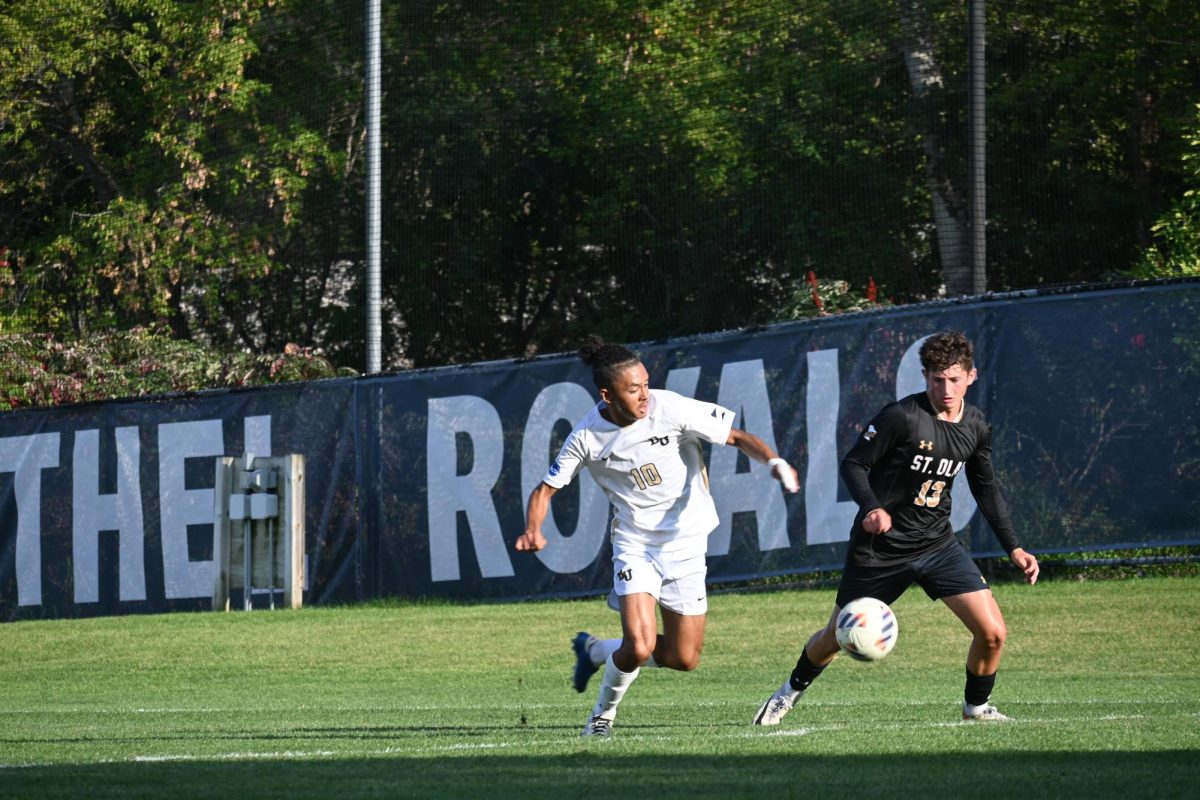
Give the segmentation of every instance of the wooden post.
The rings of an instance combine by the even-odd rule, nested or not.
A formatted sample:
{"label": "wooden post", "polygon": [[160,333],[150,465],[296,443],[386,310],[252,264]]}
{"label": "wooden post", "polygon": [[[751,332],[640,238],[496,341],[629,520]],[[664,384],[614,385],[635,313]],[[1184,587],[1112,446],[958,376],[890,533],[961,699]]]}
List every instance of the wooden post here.
{"label": "wooden post", "polygon": [[221,457],[216,460],[216,467],[214,489],[215,504],[214,525],[214,549],[213,554],[216,573],[212,609],[229,611],[229,596],[230,586],[229,573],[231,565],[230,550],[231,540],[231,522],[229,514],[229,499],[232,491],[234,458],[229,457]]}
{"label": "wooden post", "polygon": [[305,587],[305,561],[304,554],[305,532],[304,526],[305,504],[305,462],[303,454],[291,454],[282,457],[279,465],[281,498],[278,525],[279,546],[276,551],[282,555],[282,572],[284,579],[284,596],[287,607],[295,609],[302,607],[302,594]]}

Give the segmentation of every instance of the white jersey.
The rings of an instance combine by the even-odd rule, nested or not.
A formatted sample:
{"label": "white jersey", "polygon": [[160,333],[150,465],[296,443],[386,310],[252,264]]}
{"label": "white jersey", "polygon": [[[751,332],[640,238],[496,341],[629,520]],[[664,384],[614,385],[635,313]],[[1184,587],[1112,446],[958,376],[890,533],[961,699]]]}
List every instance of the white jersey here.
{"label": "white jersey", "polygon": [[542,481],[558,490],[570,483],[582,466],[586,468],[614,506],[613,533],[670,550],[694,544],[696,537],[702,540],[717,526],[718,518],[708,485],[700,442],[726,444],[735,415],[731,411],[717,405],[688,398],[670,391],[651,389],[647,416],[623,428],[601,417],[602,402],[577,423]]}

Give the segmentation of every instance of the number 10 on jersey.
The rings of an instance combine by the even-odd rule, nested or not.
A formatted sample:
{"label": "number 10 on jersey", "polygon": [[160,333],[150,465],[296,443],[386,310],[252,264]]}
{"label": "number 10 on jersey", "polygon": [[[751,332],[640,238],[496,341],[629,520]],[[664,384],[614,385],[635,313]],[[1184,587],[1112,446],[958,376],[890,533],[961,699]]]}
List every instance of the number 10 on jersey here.
{"label": "number 10 on jersey", "polygon": [[630,470],[630,473],[637,484],[640,490],[644,490],[651,486],[655,486],[662,483],[662,478],[660,473],[653,463],[647,464]]}

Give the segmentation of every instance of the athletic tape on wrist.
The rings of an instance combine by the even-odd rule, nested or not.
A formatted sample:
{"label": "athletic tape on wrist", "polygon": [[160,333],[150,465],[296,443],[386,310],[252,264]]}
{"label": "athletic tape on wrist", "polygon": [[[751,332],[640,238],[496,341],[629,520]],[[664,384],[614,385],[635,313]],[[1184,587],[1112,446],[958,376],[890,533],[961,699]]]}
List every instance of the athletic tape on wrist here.
{"label": "athletic tape on wrist", "polygon": [[790,468],[786,460],[780,457],[776,457],[771,459],[766,463],[773,473],[777,465],[786,468],[779,471],[779,478],[785,489],[789,491],[794,491],[798,490],[798,484],[795,479],[795,474]]}

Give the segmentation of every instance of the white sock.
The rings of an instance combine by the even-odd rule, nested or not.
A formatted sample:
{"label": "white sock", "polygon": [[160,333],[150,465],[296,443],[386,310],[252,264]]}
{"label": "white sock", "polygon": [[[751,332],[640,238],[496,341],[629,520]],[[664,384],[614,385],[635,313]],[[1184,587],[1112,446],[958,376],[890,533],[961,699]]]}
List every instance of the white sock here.
{"label": "white sock", "polygon": [[[587,648],[588,655],[594,665],[601,666],[605,664],[609,658],[621,645],[622,639],[602,639],[593,638]],[[651,668],[659,667],[652,656],[641,666]]]}
{"label": "white sock", "polygon": [[610,655],[606,663],[597,701],[591,716],[601,716],[611,720],[615,718],[617,707],[627,690],[639,673],[639,668],[629,672],[624,672],[615,666]]}
{"label": "white sock", "polygon": [[603,639],[593,638],[588,644],[587,649],[588,655],[593,665],[598,667],[605,665],[611,654],[617,650],[621,643],[622,639]]}

